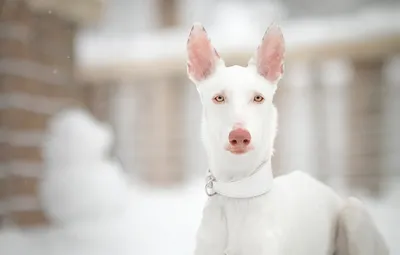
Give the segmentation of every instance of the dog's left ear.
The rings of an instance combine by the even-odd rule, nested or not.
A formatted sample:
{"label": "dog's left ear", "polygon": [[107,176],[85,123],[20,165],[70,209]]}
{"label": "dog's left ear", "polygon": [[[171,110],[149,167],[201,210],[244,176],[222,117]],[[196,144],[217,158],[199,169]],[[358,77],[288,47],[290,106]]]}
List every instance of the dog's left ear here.
{"label": "dog's left ear", "polygon": [[249,64],[256,64],[257,72],[267,80],[272,83],[277,83],[282,76],[284,72],[284,64],[285,44],[284,40],[283,35],[279,26],[272,24],[265,33],[261,43],[257,49],[254,59],[250,60]]}

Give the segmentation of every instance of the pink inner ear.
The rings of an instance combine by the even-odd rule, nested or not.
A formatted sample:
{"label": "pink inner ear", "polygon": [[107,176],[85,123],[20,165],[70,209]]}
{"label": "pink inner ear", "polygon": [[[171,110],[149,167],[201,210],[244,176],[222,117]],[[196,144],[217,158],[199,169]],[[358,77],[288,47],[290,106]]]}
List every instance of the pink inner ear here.
{"label": "pink inner ear", "polygon": [[188,57],[188,71],[191,76],[198,81],[202,80],[208,77],[215,69],[216,61],[218,60],[219,56],[209,40],[207,34],[203,28],[198,26],[194,26],[192,30],[187,43]]}
{"label": "pink inner ear", "polygon": [[277,81],[283,73],[283,64],[285,49],[284,41],[282,33],[278,27],[270,27],[267,32],[263,39],[262,43],[258,49],[257,58],[257,66],[259,74],[266,78],[268,81],[273,82]]}

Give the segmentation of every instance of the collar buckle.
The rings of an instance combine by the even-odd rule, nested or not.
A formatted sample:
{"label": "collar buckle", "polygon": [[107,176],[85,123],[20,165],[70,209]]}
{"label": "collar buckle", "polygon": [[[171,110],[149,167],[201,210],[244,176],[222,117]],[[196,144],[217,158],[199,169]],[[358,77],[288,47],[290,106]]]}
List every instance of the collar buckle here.
{"label": "collar buckle", "polygon": [[211,197],[212,196],[216,195],[217,193],[214,189],[214,181],[216,180],[214,176],[210,174],[210,175],[206,177],[205,193],[209,196]]}

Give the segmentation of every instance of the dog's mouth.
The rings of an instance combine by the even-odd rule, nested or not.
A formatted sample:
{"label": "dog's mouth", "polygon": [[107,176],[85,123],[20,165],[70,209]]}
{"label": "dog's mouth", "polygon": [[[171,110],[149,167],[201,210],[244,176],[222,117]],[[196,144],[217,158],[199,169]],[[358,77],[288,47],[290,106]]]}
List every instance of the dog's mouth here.
{"label": "dog's mouth", "polygon": [[226,146],[226,150],[232,153],[233,154],[238,155],[245,154],[250,151],[254,149],[253,146],[249,145],[251,146],[239,146],[235,147],[228,145],[230,146]]}

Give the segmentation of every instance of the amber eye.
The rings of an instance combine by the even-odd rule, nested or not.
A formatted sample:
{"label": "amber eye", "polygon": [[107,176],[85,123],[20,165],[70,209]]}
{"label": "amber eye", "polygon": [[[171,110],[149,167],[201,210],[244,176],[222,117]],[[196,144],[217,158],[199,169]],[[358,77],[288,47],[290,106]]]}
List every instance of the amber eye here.
{"label": "amber eye", "polygon": [[258,103],[262,103],[264,100],[264,98],[260,95],[256,95],[253,100],[254,100],[254,102]]}
{"label": "amber eye", "polygon": [[214,97],[213,100],[215,103],[223,103],[225,100],[224,96],[220,95],[218,95]]}

